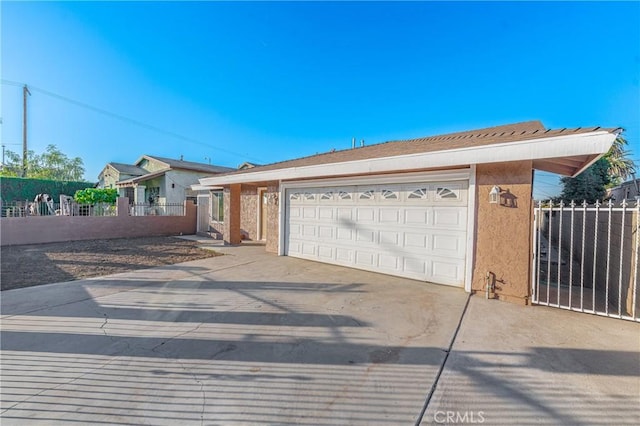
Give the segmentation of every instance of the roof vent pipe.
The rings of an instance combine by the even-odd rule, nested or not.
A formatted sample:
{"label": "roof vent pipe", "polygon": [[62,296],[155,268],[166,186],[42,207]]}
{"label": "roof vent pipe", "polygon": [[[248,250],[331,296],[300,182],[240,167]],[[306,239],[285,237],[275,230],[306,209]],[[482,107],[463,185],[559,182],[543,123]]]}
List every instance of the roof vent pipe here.
{"label": "roof vent pipe", "polygon": [[364,147],[365,143],[364,139],[361,140],[361,145],[359,146]]}
{"label": "roof vent pipe", "polygon": [[354,136],[352,139],[352,148],[353,150],[356,146],[356,139]]}

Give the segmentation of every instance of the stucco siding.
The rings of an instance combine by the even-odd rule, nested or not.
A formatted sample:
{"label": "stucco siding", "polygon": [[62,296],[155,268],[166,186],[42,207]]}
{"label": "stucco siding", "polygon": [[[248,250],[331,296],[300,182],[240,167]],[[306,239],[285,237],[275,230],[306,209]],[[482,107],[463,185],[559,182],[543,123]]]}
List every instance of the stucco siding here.
{"label": "stucco siding", "polygon": [[258,187],[251,185],[242,185],[240,207],[241,205],[240,219],[240,223],[242,238],[246,240],[250,240],[254,241],[258,239],[257,233],[258,213]]}
{"label": "stucco siding", "polygon": [[279,203],[283,203],[285,200],[279,200],[279,185],[276,183],[270,183],[267,187],[267,195],[270,201],[267,205],[267,228],[268,228],[266,244],[266,251],[278,254],[279,232]]}
{"label": "stucco siding", "polygon": [[[495,284],[496,297],[503,300],[519,303],[528,303],[530,277],[532,202],[532,161],[527,161],[507,163],[496,163],[477,166],[476,184],[475,257],[472,282],[472,291],[485,291],[485,280],[488,272],[490,280]],[[516,202],[514,207],[489,203],[489,193],[494,185],[499,186],[507,198]]]}

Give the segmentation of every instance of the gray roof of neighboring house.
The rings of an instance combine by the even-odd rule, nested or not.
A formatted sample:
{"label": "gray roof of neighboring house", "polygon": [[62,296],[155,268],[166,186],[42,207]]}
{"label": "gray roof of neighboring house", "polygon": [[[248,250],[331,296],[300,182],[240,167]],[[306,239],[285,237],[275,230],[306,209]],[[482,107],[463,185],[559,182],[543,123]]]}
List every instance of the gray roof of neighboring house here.
{"label": "gray roof of neighboring house", "polygon": [[149,172],[137,166],[133,165],[120,163],[111,162],[107,164],[112,167],[118,171],[118,172],[130,175],[137,176],[143,175]]}
{"label": "gray roof of neighboring house", "polygon": [[160,176],[173,169],[169,168],[162,169],[139,176],[118,181],[116,184],[117,185],[138,183],[139,182],[143,182]]}
{"label": "gray roof of neighboring house", "polygon": [[233,168],[201,163],[187,161],[162,157],[148,155],[144,155],[143,158],[154,159],[168,165],[168,167],[175,169],[181,169],[205,172],[218,173],[224,173],[237,170]]}

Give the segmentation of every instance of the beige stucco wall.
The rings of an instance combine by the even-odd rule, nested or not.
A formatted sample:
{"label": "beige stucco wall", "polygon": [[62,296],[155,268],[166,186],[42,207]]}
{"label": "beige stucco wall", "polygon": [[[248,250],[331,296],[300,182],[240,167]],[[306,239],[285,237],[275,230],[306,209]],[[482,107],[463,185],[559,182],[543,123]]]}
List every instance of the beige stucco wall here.
{"label": "beige stucco wall", "polygon": [[241,198],[241,184],[233,184],[224,188],[223,192],[224,204],[224,216],[223,239],[226,244],[240,244],[242,240],[241,237],[241,222],[240,218],[241,206],[240,202]]}
{"label": "beige stucco wall", "polygon": [[240,225],[242,236],[244,240],[250,240],[254,241],[258,239],[257,234],[258,200],[258,187],[256,186],[243,184],[240,197],[241,199],[240,203],[241,207],[240,218]]}
{"label": "beige stucco wall", "polygon": [[[495,286],[497,299],[523,304],[528,302],[530,276],[532,201],[532,161],[522,161],[518,162],[477,165],[476,184],[476,199],[477,207],[475,220],[476,240],[475,260],[473,269],[472,290],[485,292],[485,278],[488,271]],[[501,204],[489,204],[489,193],[494,185],[499,186],[503,191],[507,190],[516,197],[517,207],[506,207]]]}
{"label": "beige stucco wall", "polygon": [[0,218],[1,245],[35,244],[52,242],[148,236],[175,235],[185,235],[196,234],[196,206],[191,202],[186,202],[186,216],[129,216],[127,198],[119,198],[118,203],[118,216],[110,217],[64,216],[42,216],[7,218]]}
{"label": "beige stucco wall", "polygon": [[271,201],[267,205],[267,226],[268,228],[266,246],[266,251],[278,254],[279,230],[279,203],[285,201],[279,199],[279,186],[277,182],[267,184],[267,195]]}

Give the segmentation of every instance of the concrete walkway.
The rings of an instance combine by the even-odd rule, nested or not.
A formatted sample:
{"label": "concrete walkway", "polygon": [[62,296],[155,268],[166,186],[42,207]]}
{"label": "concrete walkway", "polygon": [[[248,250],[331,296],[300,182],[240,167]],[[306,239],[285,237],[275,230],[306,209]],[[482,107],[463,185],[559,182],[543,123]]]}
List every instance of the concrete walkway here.
{"label": "concrete walkway", "polygon": [[[437,378],[468,299],[463,290],[267,254],[261,246],[220,247],[226,256],[87,280],[2,292],[2,425],[73,423],[133,424],[297,424],[415,424]],[[452,413],[489,424],[539,423],[634,424],[639,416],[640,365],[638,324],[538,307],[526,308],[472,297],[453,347],[423,419],[423,424],[452,422]]]}

